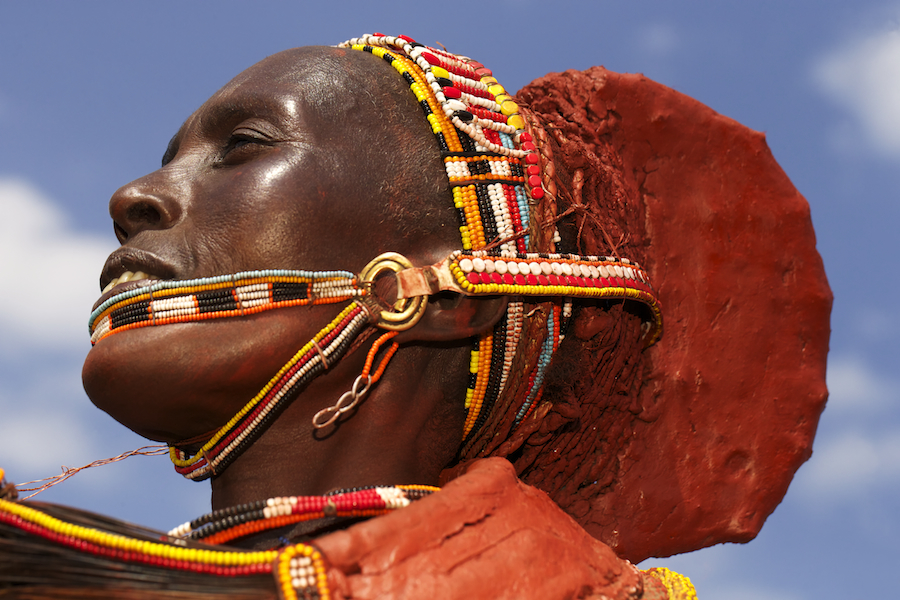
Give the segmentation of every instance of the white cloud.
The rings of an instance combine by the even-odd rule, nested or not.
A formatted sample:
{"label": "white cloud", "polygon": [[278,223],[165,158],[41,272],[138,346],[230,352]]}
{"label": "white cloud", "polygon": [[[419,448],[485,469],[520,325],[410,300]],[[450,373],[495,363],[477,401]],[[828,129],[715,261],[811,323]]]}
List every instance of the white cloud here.
{"label": "white cloud", "polygon": [[[4,457],[3,467],[11,474],[15,472],[41,477],[59,474],[63,462],[72,462],[72,452],[80,456],[96,454],[89,433],[84,426],[65,411],[54,410],[52,411],[24,411],[17,413],[4,412],[4,417],[0,424],[0,456]],[[66,464],[71,467],[82,466],[77,462],[90,462],[76,459],[73,464]],[[40,442],[52,439],[52,443]]]}
{"label": "white cloud", "polygon": [[857,38],[832,52],[819,61],[814,70],[815,79],[825,93],[849,109],[861,126],[870,143],[879,151],[889,155],[900,156],[900,63],[900,31],[894,30]]}
{"label": "white cloud", "polygon": [[91,305],[99,295],[98,277],[105,258],[114,247],[112,241],[76,231],[67,222],[61,210],[29,183],[16,179],[0,178],[0,205],[4,211],[0,223],[0,329],[7,348],[44,346],[52,350],[79,344],[86,348],[88,339],[86,323]]}
{"label": "white cloud", "polygon": [[41,354],[28,352],[24,359],[25,366],[6,371],[0,381],[0,463],[11,479],[17,482],[59,474],[61,465],[78,466],[93,459],[97,453],[99,440],[90,416],[96,415],[79,385],[81,355],[60,355],[54,358],[51,369],[41,359]]}
{"label": "white cloud", "polygon": [[793,487],[813,504],[828,505],[870,497],[877,492],[900,485],[900,420],[897,415],[900,404],[900,381],[877,371],[864,361],[854,357],[840,357],[829,360],[827,377],[830,396],[815,443],[813,457],[798,473]]}
{"label": "white cloud", "polygon": [[833,357],[829,360],[827,374],[827,383],[829,391],[829,398],[826,410],[830,413],[839,412],[843,415],[847,415],[859,418],[873,415],[897,405],[900,400],[900,381],[893,380],[877,372],[866,362],[858,357]]}
{"label": "white cloud", "polygon": [[800,477],[800,488],[809,494],[833,501],[843,500],[871,494],[877,487],[900,483],[900,431],[894,431],[883,434],[873,434],[858,430],[845,432],[832,439],[825,440],[816,450],[814,458]]}

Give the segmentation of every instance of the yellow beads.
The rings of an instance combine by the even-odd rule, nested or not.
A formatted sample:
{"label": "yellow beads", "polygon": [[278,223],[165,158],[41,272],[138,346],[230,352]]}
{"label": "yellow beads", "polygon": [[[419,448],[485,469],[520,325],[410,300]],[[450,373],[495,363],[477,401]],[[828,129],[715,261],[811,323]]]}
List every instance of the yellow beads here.
{"label": "yellow beads", "polygon": [[469,434],[478,419],[487,390],[491,365],[491,361],[493,342],[493,337],[488,335],[480,338],[478,351],[472,351],[472,359],[470,363],[470,373],[477,374],[475,387],[472,391],[471,396],[467,395],[467,416],[463,434],[464,438]]}
{"label": "yellow beads", "polygon": [[501,105],[501,110],[502,114],[509,116],[514,115],[518,113],[519,108],[517,104],[511,100],[506,100]]}
{"label": "yellow beads", "polygon": [[509,116],[507,122],[508,124],[516,129],[520,130],[524,129],[525,125],[524,119],[520,115],[516,114],[515,115]]}
{"label": "yellow beads", "polygon": [[253,552],[200,550],[193,548],[186,548],[131,538],[65,522],[30,507],[0,499],[0,512],[14,515],[27,522],[32,523],[59,535],[70,537],[99,546],[161,558],[222,566],[232,566],[270,563],[278,554],[274,551]]}
{"label": "yellow beads", "polygon": [[666,568],[652,568],[641,572],[645,575],[648,575],[660,581],[666,589],[669,600],[697,600],[697,596],[696,591],[689,578]]}
{"label": "yellow beads", "polygon": [[454,205],[463,211],[465,218],[467,231],[469,236],[469,248],[466,247],[466,240],[463,239],[464,249],[478,249],[484,247],[485,241],[482,220],[479,208],[476,190],[474,185],[460,187],[453,187]]}

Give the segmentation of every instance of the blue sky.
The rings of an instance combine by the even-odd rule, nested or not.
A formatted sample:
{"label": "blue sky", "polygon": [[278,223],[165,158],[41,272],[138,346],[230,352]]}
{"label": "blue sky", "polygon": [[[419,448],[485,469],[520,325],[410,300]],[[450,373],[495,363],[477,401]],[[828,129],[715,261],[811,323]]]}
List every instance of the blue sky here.
{"label": "blue sky", "polygon": [[[900,496],[900,323],[896,307],[900,170],[900,2],[774,1],[743,2],[565,1],[500,0],[482,14],[443,3],[321,3],[153,2],[0,3],[0,133],[0,341],[0,463],[14,482],[43,477],[142,445],[143,441],[92,407],[80,389],[80,364],[89,346],[85,323],[105,255],[116,246],[106,204],[117,187],[156,168],[168,140],[186,116],[232,76],[267,55],[297,45],[334,44],[365,32],[405,33],[427,43],[438,43],[487,63],[510,90],[548,72],[601,64],[612,70],[643,73],[765,133],[773,153],[811,205],[818,243],[835,296],[828,380],[831,393],[810,462],[801,468],[785,499],[756,540],[746,545],[724,545],[664,561],[693,578],[702,600],[754,600],[849,599],[883,595],[896,586],[893,574],[900,563],[898,500]],[[208,509],[208,488],[181,480],[164,457],[138,458],[84,472],[40,497],[80,506],[159,528],[169,528]]]}

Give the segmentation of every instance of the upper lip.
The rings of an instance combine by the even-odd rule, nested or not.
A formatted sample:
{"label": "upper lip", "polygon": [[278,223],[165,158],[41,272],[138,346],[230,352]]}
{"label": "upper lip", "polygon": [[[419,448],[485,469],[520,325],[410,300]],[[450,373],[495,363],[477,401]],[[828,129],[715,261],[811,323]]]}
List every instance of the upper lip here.
{"label": "upper lip", "polygon": [[[102,270],[100,278],[100,290],[104,289],[112,280],[120,276],[127,271],[137,272],[142,271],[158,279],[175,279],[177,274],[176,269],[151,252],[129,247],[123,247],[110,254]],[[94,308],[98,306],[116,290],[119,291],[120,285],[101,295]],[[140,286],[140,281],[134,283]]]}

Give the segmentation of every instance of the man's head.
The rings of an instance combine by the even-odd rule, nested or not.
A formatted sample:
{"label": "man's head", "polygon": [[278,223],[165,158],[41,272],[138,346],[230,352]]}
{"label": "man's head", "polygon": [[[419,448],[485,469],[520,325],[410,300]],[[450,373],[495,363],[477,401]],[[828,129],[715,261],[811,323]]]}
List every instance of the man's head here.
{"label": "man's head", "polygon": [[[286,51],[265,59],[237,76],[188,118],[168,145],[162,168],[117,190],[109,204],[121,248],[109,257],[101,278],[102,288],[125,272],[144,272],[154,279],[193,279],[257,269],[359,270],[372,258],[386,250],[401,252],[421,266],[438,260],[460,245],[458,225],[441,159],[432,134],[406,84],[391,67],[373,56],[344,49],[312,47]],[[197,436],[220,426],[240,408],[231,397],[251,398],[281,365],[337,311],[329,307],[282,310],[238,322],[190,323],[118,334],[97,344],[85,361],[85,387],[96,404],[139,433],[170,442]]]}

